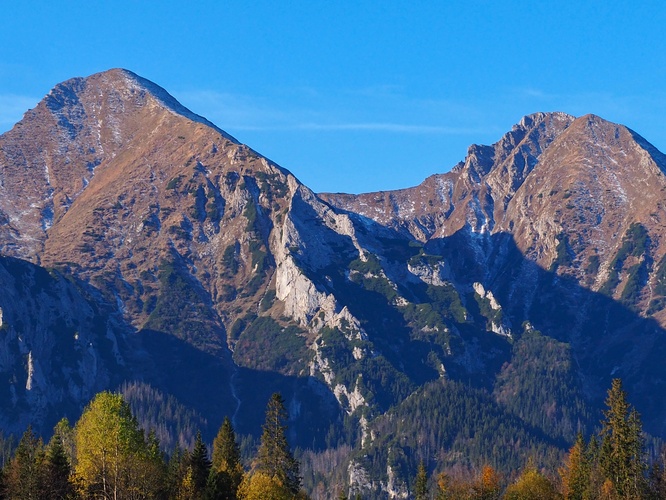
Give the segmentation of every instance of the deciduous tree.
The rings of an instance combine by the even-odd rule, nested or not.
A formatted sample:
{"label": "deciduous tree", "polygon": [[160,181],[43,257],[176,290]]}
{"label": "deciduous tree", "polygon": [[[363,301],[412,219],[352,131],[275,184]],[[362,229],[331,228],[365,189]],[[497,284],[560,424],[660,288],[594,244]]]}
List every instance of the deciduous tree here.
{"label": "deciduous tree", "polygon": [[474,500],[498,500],[500,497],[500,491],[501,477],[494,468],[486,464],[482,469],[472,488],[473,496]]}
{"label": "deciduous tree", "polygon": [[129,407],[120,394],[102,392],[95,397],[84,411],[75,427],[75,439],[77,458],[75,469],[77,477],[81,482],[86,494],[93,496],[116,499],[139,495],[147,497],[153,493],[146,490],[145,468],[149,462],[146,446],[143,435]]}
{"label": "deciduous tree", "polygon": [[515,483],[511,484],[506,490],[503,498],[507,500],[556,500],[561,498],[554,485],[549,479],[539,472],[535,465],[529,462],[522,473],[518,478]]}
{"label": "deciduous tree", "polygon": [[564,466],[560,468],[559,472],[562,482],[563,495],[566,500],[582,500],[590,497],[590,476],[591,470],[586,451],[586,444],[583,435],[579,433],[575,443],[570,449],[565,461]]}

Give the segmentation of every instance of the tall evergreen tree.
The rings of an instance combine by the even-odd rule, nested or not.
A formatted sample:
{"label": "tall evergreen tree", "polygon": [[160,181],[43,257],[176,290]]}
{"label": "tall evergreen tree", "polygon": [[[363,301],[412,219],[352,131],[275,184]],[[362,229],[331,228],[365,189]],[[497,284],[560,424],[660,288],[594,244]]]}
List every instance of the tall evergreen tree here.
{"label": "tall evergreen tree", "polygon": [[638,413],[628,403],[620,379],[613,379],[605,404],[607,409],[604,413],[605,418],[602,422],[602,443],[600,453],[600,462],[601,468],[606,478],[612,485],[619,498],[633,499],[643,498],[646,487],[646,463],[642,427]]}
{"label": "tall evergreen tree", "polygon": [[192,482],[196,498],[203,498],[211,468],[211,462],[208,456],[208,451],[203,441],[200,431],[197,434],[194,447],[189,459],[189,468],[191,471]]}
{"label": "tall evergreen tree", "polygon": [[286,427],[284,423],[287,419],[287,414],[283,398],[278,392],[271,396],[267,406],[265,422],[263,428],[260,445],[253,469],[278,480],[295,494],[299,491],[301,482],[299,462],[292,455],[286,437]]}
{"label": "tall evergreen tree", "polygon": [[49,491],[49,498],[56,500],[60,500],[73,498],[75,493],[74,487],[71,481],[71,465],[61,438],[60,434],[54,434],[47,448],[45,464],[45,478]]}
{"label": "tall evergreen tree", "polygon": [[33,431],[31,426],[28,426],[20,441],[15,453],[14,459],[10,463],[5,477],[7,497],[27,500],[38,499],[45,493],[44,454],[44,447],[41,439],[36,436]]}
{"label": "tall evergreen tree", "polygon": [[240,448],[236,440],[236,436],[231,421],[226,416],[213,442],[212,465],[209,480],[209,495],[211,498],[227,500],[236,498],[238,489],[242,481],[244,473],[241,458]]}
{"label": "tall evergreen tree", "polygon": [[56,425],[53,430],[54,435],[59,435],[61,443],[66,454],[70,464],[74,464],[75,454],[75,439],[74,430],[70,424],[69,420],[66,418],[62,418]]}
{"label": "tall evergreen tree", "polygon": [[415,500],[426,500],[428,491],[427,484],[428,481],[427,472],[423,461],[420,461],[417,471],[415,482],[414,492],[415,496]]}
{"label": "tall evergreen tree", "polygon": [[181,498],[181,489],[189,468],[189,454],[186,449],[184,452],[177,444],[170,456],[167,464],[166,483],[166,498]]}

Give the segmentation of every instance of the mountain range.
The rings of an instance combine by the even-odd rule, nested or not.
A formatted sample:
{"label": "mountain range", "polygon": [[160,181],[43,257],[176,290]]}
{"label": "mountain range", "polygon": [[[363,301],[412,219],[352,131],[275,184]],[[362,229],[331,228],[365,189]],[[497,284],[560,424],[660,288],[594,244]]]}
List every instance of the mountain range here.
{"label": "mountain range", "polygon": [[488,462],[507,467],[535,454],[545,462],[559,458],[578,432],[590,432],[596,425],[610,379],[620,376],[650,435],[666,438],[666,403],[664,398],[666,339],[666,156],[633,131],[590,114],[578,118],[562,113],[537,113],[525,117],[493,145],[471,145],[464,160],[446,173],[433,175],[418,186],[397,191],[362,194],[314,193],[289,172],[181,105],[163,89],[127,70],[116,69],[59,84],[0,141],[0,429],[20,434],[29,423],[46,435],[63,415],[75,420],[96,391],[121,389],[144,425],[156,427],[164,445],[189,445],[196,426],[211,440],[225,414],[242,435],[257,436],[270,393],[280,391],[289,405],[291,442],[300,448],[310,487],[333,480],[320,457],[339,456],[338,473],[360,491],[403,498],[419,459],[433,469],[452,464]]}

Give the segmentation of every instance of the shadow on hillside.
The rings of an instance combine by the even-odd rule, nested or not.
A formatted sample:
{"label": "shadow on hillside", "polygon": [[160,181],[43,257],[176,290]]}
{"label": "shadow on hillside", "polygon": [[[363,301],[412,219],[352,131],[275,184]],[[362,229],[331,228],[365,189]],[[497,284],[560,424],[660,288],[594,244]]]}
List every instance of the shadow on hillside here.
{"label": "shadow on hillside", "polygon": [[[332,427],[341,426],[342,417],[334,397],[328,388],[319,381],[310,377],[296,377],[244,368],[233,368],[229,361],[197,349],[188,343],[167,333],[151,330],[144,330],[139,332],[145,357],[142,372],[138,375],[141,380],[175,397],[181,404],[198,412],[208,423],[207,429],[201,429],[205,440],[211,443],[225,416],[234,420],[235,429],[238,434],[251,434],[259,438],[265,415],[264,410],[271,395],[276,392],[282,393],[290,414],[289,435],[291,445],[318,449],[324,447],[327,434]],[[232,390],[232,379],[236,396]]]}
{"label": "shadow on hillside", "polygon": [[[666,379],[666,332],[654,319],[642,317],[635,311],[610,297],[590,290],[580,285],[575,278],[541,268],[534,262],[524,257],[510,234],[477,235],[465,228],[450,237],[429,241],[426,246],[429,253],[441,255],[450,264],[456,283],[468,288],[475,282],[481,282],[487,290],[491,290],[510,319],[515,333],[521,332],[523,323],[528,321],[545,335],[570,344],[573,357],[581,374],[582,390],[594,409],[601,407],[612,378],[621,378],[630,400],[640,412],[647,431],[663,437],[666,433],[666,400],[662,397]],[[640,286],[641,291],[647,286],[644,281]]]}

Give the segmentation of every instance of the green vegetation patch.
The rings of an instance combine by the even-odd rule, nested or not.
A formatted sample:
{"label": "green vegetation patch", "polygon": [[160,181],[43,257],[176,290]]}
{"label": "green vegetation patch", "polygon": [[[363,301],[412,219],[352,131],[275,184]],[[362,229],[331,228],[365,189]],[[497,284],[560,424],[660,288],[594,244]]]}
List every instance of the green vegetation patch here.
{"label": "green vegetation patch", "polygon": [[503,316],[502,309],[494,309],[491,307],[491,303],[490,299],[486,297],[481,297],[478,293],[474,292],[474,297],[479,307],[479,311],[481,315],[487,319],[487,328],[490,328],[492,323],[499,325],[501,324]]}
{"label": "green vegetation patch", "polygon": [[572,254],[573,253],[570,247],[567,236],[563,233],[559,233],[556,238],[558,242],[556,248],[556,258],[552,263],[550,267],[549,271],[555,272],[559,266],[569,266],[573,263]]}
{"label": "green vegetation patch", "polygon": [[363,274],[370,274],[377,275],[381,273],[383,269],[376,255],[370,253],[365,261],[359,258],[354,260],[349,263],[349,269],[356,271]]}
{"label": "green vegetation patch", "polygon": [[224,267],[223,274],[234,276],[238,271],[239,267],[238,261],[236,257],[236,250],[237,244],[233,243],[225,248],[222,257],[222,263]]}
{"label": "green vegetation patch", "polygon": [[166,189],[169,190],[174,190],[179,188],[181,184],[184,177],[184,175],[178,175],[170,180],[167,184]]}
{"label": "green vegetation patch", "polygon": [[158,276],[160,284],[159,294],[154,303],[154,307],[144,326],[147,329],[169,333],[196,346],[206,350],[219,344],[219,338],[212,328],[211,310],[204,298],[202,290],[198,290],[198,285],[189,274],[174,261],[163,261],[159,268]]}
{"label": "green vegetation patch", "polygon": [[443,256],[439,255],[432,255],[428,254],[421,248],[418,254],[411,257],[408,261],[408,265],[415,267],[421,265],[427,265],[433,267],[439,264],[444,260]]}
{"label": "green vegetation patch", "polygon": [[633,310],[636,310],[636,304],[639,298],[640,292],[648,278],[648,272],[645,259],[639,263],[631,267],[628,271],[628,277],[620,297],[621,302]]}
{"label": "green vegetation patch", "polygon": [[297,369],[305,367],[310,355],[307,348],[303,330],[295,325],[283,326],[269,316],[262,316],[257,318],[245,328],[236,344],[234,352],[234,359],[242,366],[259,370],[272,371],[283,373],[290,373]]}
{"label": "green vegetation patch", "polygon": [[494,397],[510,412],[554,439],[562,438],[569,442],[573,441],[581,423],[589,422],[589,416],[573,361],[570,345],[541,334],[538,330],[527,330],[514,345],[511,361],[503,367],[495,385]]}
{"label": "green vegetation patch", "polygon": [[600,266],[600,259],[598,255],[594,254],[589,257],[587,267],[586,265],[585,271],[586,275],[590,276],[594,276],[598,273]]}
{"label": "green vegetation patch", "polygon": [[[610,267],[609,278],[600,289],[599,292],[606,295],[611,296],[620,282],[620,274],[627,258],[631,256],[639,258],[645,254],[649,245],[649,238],[646,228],[639,223],[632,223],[626,234],[623,238],[622,245],[614,258],[611,262]],[[629,294],[633,293],[630,289]]]}
{"label": "green vegetation patch", "polygon": [[370,254],[365,262],[359,258],[349,263],[349,269],[357,272],[350,275],[350,280],[355,283],[361,286],[368,291],[376,292],[384,296],[387,300],[391,301],[397,297],[397,292],[390,282],[383,274],[383,270],[379,261],[375,255]]}

